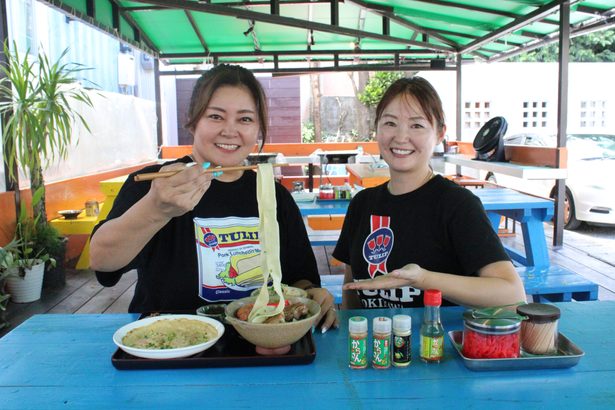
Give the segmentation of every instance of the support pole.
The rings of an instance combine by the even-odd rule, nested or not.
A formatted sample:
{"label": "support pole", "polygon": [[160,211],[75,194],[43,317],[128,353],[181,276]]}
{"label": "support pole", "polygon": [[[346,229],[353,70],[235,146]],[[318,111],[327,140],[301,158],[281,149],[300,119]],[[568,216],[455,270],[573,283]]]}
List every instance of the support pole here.
{"label": "support pole", "polygon": [[[570,1],[564,0],[560,6],[559,50],[558,79],[558,124],[557,147],[566,147],[567,129],[568,91],[569,54],[570,38]],[[563,246],[564,207],[565,203],[565,179],[556,179],[555,207],[554,218],[553,247],[558,248]],[[562,150],[558,150],[556,162],[558,168],[561,164],[561,160],[560,156]]]}

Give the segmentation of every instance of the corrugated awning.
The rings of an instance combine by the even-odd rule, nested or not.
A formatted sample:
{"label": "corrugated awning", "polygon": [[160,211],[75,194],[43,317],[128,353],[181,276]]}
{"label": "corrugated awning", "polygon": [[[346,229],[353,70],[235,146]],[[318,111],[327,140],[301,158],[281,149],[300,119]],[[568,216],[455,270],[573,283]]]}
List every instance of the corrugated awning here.
{"label": "corrugated awning", "polygon": [[[430,65],[434,59],[439,69],[446,62],[453,65],[458,54],[465,60],[498,61],[558,40],[560,0],[347,0],[343,1],[329,0],[300,1],[294,0],[244,1],[222,0],[199,1],[161,0],[137,1],[107,0],[40,0],[68,13],[158,57],[165,64],[192,64],[233,62],[240,63],[259,62],[273,67],[272,71],[282,70],[286,62],[304,63],[307,70],[316,61],[323,67],[364,66],[375,70],[382,66],[415,69]],[[615,0],[571,0],[571,36],[613,26],[615,22]]]}

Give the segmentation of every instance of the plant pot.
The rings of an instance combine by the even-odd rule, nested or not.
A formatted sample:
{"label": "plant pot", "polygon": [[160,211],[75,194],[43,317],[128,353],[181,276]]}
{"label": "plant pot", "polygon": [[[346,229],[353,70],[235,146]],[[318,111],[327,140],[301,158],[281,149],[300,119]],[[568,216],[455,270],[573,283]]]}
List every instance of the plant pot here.
{"label": "plant pot", "polygon": [[11,296],[11,301],[15,303],[29,303],[40,299],[41,295],[45,264],[41,262],[32,267],[31,269],[26,269],[24,277],[18,276],[10,277],[6,279],[6,283],[8,292]]}
{"label": "plant pot", "polygon": [[43,281],[43,288],[54,288],[63,287],[66,283],[66,272],[64,264],[68,239],[67,237],[62,237],[62,246],[58,251],[50,256],[55,259],[56,263],[54,268],[49,261],[45,265],[45,271]]}

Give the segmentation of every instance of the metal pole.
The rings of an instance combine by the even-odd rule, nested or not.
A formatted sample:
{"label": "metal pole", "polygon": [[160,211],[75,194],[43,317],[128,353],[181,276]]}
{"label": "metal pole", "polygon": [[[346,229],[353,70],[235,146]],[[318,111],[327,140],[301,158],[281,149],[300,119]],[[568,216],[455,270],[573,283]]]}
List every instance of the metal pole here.
{"label": "metal pole", "polygon": [[[562,0],[560,7],[559,47],[558,98],[558,124],[557,147],[566,147],[567,125],[568,93],[569,45],[570,47],[570,1]],[[555,206],[553,244],[554,248],[563,246],[564,204],[565,206],[565,179],[556,179]],[[560,150],[558,150],[556,162],[557,167],[561,166]]]}
{"label": "metal pole", "polygon": [[[462,122],[462,57],[462,53],[458,53],[456,57],[456,118],[455,122],[456,126],[456,141],[461,141],[462,135],[461,136]],[[461,166],[457,165],[456,168],[456,174],[459,175],[461,174]],[[446,162],[445,165],[446,168]]]}
{"label": "metal pole", "polygon": [[157,141],[159,157],[161,156],[161,148],[163,143],[162,136],[162,121],[161,98],[160,73],[159,64],[159,59],[157,56],[154,60],[154,71],[155,79],[154,77],[155,85],[155,91],[156,109],[157,123],[156,121],[157,131]]}

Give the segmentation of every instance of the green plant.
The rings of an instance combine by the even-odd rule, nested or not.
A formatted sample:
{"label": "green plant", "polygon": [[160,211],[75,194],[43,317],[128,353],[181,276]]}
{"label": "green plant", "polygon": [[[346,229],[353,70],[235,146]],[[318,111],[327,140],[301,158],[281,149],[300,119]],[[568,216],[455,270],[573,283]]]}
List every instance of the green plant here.
{"label": "green plant", "polygon": [[302,139],[302,143],[314,143],[315,139],[315,127],[313,123],[309,122],[307,123],[303,123],[302,126],[301,135]]}
{"label": "green plant", "polygon": [[[51,238],[48,232],[54,232],[49,230],[50,225],[39,223],[40,214],[34,217],[28,216],[25,204],[22,201],[19,215],[16,226],[15,238],[17,245],[14,255],[17,260],[18,273],[21,277],[25,276],[25,270],[30,269],[41,262],[45,263],[49,261],[54,266],[56,261],[50,256],[50,250],[48,246],[54,247],[52,236]],[[39,188],[33,195],[32,202],[34,206],[41,200],[43,189]],[[59,236],[56,236],[56,241],[60,242]],[[46,240],[42,242],[43,234]]]}
{"label": "green plant", "polygon": [[364,89],[358,96],[359,101],[368,107],[375,107],[378,103],[386,90],[391,84],[397,80],[405,77],[404,72],[376,72],[375,76],[368,81]]}
{"label": "green plant", "polygon": [[19,248],[20,244],[18,240],[13,240],[3,247],[0,247],[0,330],[8,325],[5,316],[6,309],[11,295],[5,292],[5,283],[7,278],[15,275],[15,271],[19,268]]}
{"label": "green plant", "polygon": [[65,158],[73,137],[72,128],[74,123],[81,123],[89,131],[88,124],[72,105],[76,100],[92,107],[92,103],[86,92],[75,85],[74,74],[87,69],[80,65],[62,62],[69,49],[65,50],[53,64],[44,53],[39,53],[35,59],[31,59],[28,54],[20,54],[14,42],[12,52],[6,42],[3,49],[6,61],[0,68],[4,76],[0,81],[0,113],[3,117],[3,154],[9,170],[9,178],[17,183],[16,164],[30,176],[30,188],[33,194],[41,189],[40,200],[32,203],[33,214],[37,224],[47,224],[43,171],[49,163],[42,160],[52,161],[56,158]]}

